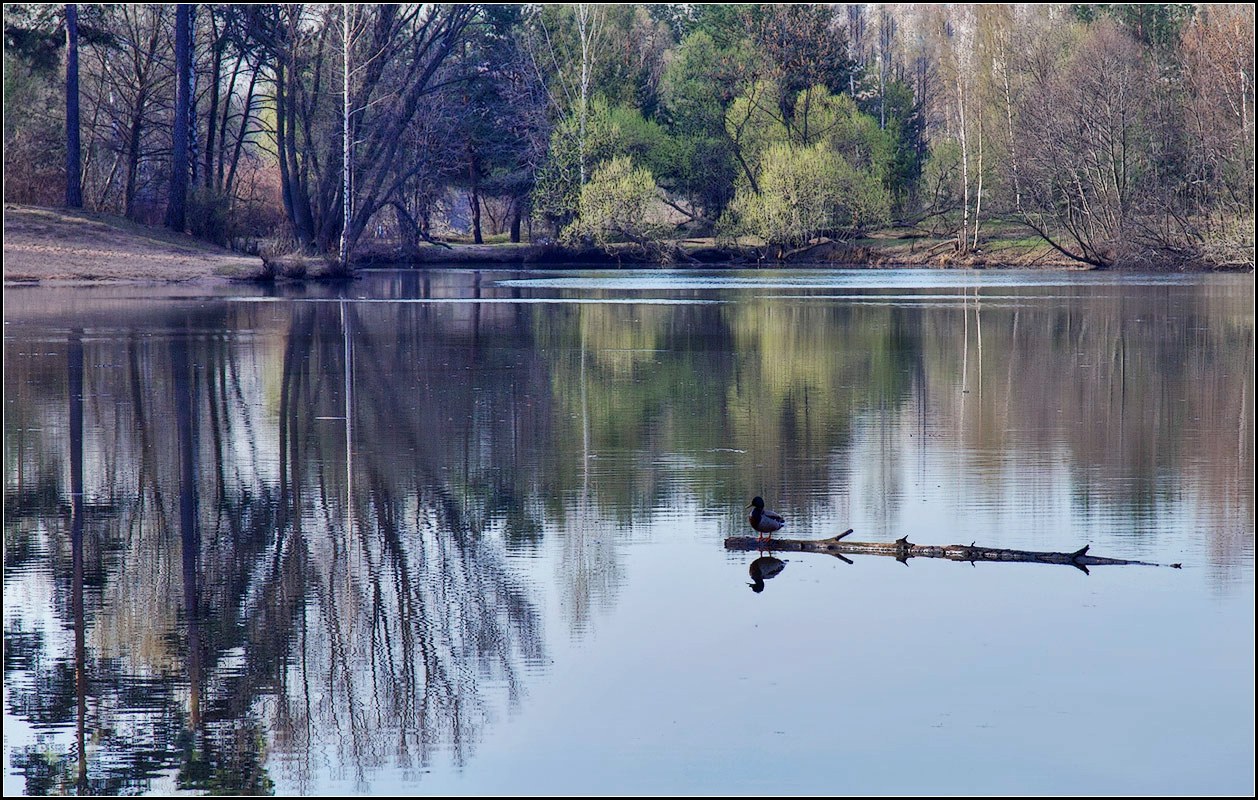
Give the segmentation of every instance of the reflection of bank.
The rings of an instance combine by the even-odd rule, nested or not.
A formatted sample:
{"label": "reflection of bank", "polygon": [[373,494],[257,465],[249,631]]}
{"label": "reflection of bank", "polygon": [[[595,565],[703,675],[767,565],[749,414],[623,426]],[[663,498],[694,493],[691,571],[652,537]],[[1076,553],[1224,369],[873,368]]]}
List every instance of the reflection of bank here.
{"label": "reflection of bank", "polygon": [[784,570],[786,561],[767,555],[756,559],[749,565],[749,572],[753,582],[749,584],[754,592],[759,593],[765,589],[765,581],[775,577]]}

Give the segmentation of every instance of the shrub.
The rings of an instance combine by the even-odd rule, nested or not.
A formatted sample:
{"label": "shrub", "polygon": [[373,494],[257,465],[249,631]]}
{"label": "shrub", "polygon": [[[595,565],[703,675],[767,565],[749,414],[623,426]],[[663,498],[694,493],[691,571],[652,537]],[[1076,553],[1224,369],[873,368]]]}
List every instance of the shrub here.
{"label": "shrub", "polygon": [[631,158],[618,156],[600,166],[580,192],[577,219],[564,230],[564,238],[570,243],[587,240],[609,253],[614,243],[629,242],[641,248],[656,250],[660,248],[665,230],[663,225],[652,221],[652,211],[659,199],[660,191],[650,171],[633,165]]}
{"label": "shrub", "polygon": [[734,226],[736,232],[757,235],[771,245],[782,247],[803,245],[818,235],[846,238],[867,227],[884,224],[889,217],[890,198],[888,192],[876,176],[855,168],[824,142],[801,149],[782,142],[768,148],[761,159],[757,193],[748,186],[740,188],[731,207],[732,215],[725,224]]}

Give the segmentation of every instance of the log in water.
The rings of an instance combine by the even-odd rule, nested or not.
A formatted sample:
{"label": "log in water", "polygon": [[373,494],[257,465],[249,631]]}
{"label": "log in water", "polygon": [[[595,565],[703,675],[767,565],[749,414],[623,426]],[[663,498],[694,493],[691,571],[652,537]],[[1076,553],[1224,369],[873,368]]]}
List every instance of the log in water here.
{"label": "log in water", "polygon": [[1126,565],[1165,566],[1178,569],[1183,567],[1179,563],[1167,565],[1135,560],[1112,558],[1088,555],[1089,545],[1072,552],[1032,551],[981,546],[974,543],[967,545],[920,545],[909,542],[907,536],[892,542],[874,542],[842,541],[854,531],[850,530],[831,538],[819,540],[805,540],[772,538],[768,540],[752,536],[733,536],[725,539],[725,548],[731,550],[761,550],[787,552],[809,552],[833,555],[851,563],[845,556],[852,554],[891,556],[902,562],[914,557],[937,558],[974,563],[980,561],[1038,563],[1071,565],[1086,571],[1089,566]]}

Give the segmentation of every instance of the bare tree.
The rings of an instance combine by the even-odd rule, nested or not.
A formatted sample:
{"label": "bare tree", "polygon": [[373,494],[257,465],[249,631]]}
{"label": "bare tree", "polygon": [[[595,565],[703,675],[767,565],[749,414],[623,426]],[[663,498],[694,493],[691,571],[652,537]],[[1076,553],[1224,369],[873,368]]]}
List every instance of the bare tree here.
{"label": "bare tree", "polygon": [[[169,157],[173,72],[164,50],[168,38],[170,14],[166,5],[119,5],[100,8],[101,43],[88,48],[92,56],[82,65],[89,77],[81,86],[89,114],[89,160],[95,161],[97,148],[113,162],[96,193],[96,205],[120,210],[130,218],[151,217],[156,203],[155,190],[164,159]],[[117,173],[122,175],[121,198],[117,198]]]}
{"label": "bare tree", "polygon": [[79,90],[79,56],[77,10],[76,4],[66,4],[65,9],[65,18],[67,53],[65,86],[66,104],[66,178],[65,204],[69,208],[81,208],[83,204],[82,197]]}
{"label": "bare tree", "polygon": [[186,205],[189,171],[189,133],[192,110],[191,94],[192,88],[191,75],[192,27],[191,6],[187,4],[177,4],[175,18],[175,51],[176,95],[170,187],[165,225],[175,231],[182,232],[186,223]]}
{"label": "bare tree", "polygon": [[1064,69],[1054,73],[1026,99],[1022,111],[1028,145],[1022,148],[1026,166],[1024,220],[1052,246],[1068,256],[1098,266],[1108,266],[1131,254],[1131,225],[1138,208],[1137,201],[1150,165],[1147,131],[1154,73],[1134,40],[1108,20],[1095,23]]}
{"label": "bare tree", "polygon": [[[268,48],[270,68],[275,77],[275,125],[273,131],[286,216],[299,244],[326,252],[339,250],[338,242],[348,222],[344,245],[347,258],[374,215],[398,200],[404,184],[428,162],[404,151],[408,126],[434,107],[433,98],[454,81],[444,69],[478,10],[472,6],[358,6],[350,11],[351,33],[346,42],[351,65],[348,75],[348,137],[345,130],[345,92],[326,92],[326,84],[339,78],[344,90],[344,49],[339,59],[331,54],[344,34],[345,19],[330,8],[313,10],[298,6],[281,6],[269,12],[255,29],[255,35]],[[343,162],[348,141],[352,160],[351,213],[346,215]]]}

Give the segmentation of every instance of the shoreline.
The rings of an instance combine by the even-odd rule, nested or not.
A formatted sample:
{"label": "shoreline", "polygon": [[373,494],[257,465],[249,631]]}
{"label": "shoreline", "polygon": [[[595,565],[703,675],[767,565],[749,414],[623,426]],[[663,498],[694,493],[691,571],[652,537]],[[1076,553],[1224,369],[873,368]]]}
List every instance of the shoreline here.
{"label": "shoreline", "polygon": [[[315,257],[286,256],[269,262],[161,228],[149,227],[110,215],[85,211],[4,204],[4,286],[65,285],[204,283],[343,280],[347,277],[328,274],[328,260]],[[1071,260],[1013,229],[1001,231],[994,226],[993,235],[979,251],[959,257],[947,251],[950,241],[883,231],[850,243],[822,240],[788,253],[785,259],[765,258],[766,249],[748,243],[724,248],[710,239],[687,239],[674,242],[679,257],[668,268],[721,269],[819,267],[874,270],[900,268],[957,270],[1020,269],[1083,271],[1093,267]],[[363,247],[354,267],[412,269],[487,266],[506,268],[648,268],[661,263],[627,252],[613,255],[592,249],[578,250],[550,244],[425,245],[408,252],[395,247]]]}

